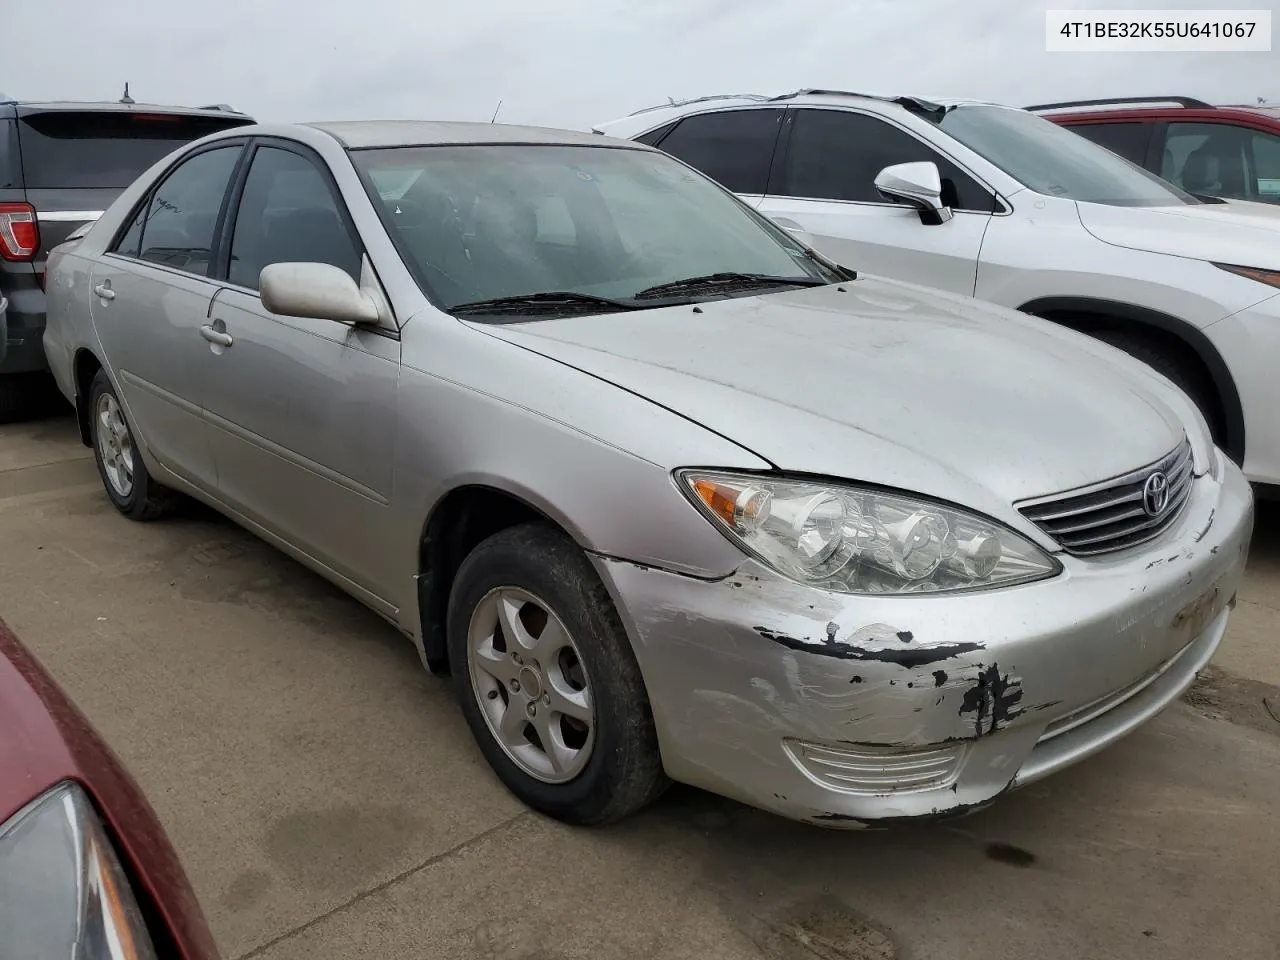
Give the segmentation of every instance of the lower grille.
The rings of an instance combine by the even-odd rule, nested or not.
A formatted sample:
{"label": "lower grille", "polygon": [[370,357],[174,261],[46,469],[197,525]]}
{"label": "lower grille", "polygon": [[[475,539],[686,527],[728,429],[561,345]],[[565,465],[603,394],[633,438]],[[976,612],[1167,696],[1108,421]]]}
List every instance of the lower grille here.
{"label": "lower grille", "polygon": [[1187,503],[1194,479],[1192,450],[1185,436],[1180,446],[1158,461],[1121,477],[1081,490],[1017,504],[1020,512],[1061,545],[1066,552],[1078,556],[1089,556],[1125,549],[1154,539],[1173,523]]}

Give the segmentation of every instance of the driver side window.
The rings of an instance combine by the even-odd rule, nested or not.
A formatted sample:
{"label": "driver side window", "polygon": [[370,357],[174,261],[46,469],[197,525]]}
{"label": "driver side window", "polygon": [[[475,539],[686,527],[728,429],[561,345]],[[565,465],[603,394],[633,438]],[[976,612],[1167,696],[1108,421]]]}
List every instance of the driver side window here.
{"label": "driver side window", "polygon": [[263,145],[256,150],[242,193],[232,235],[228,280],[240,286],[257,291],[262,269],[270,264],[285,262],[317,262],[339,267],[359,283],[362,251],[348,227],[324,175],[310,159],[292,151]]}
{"label": "driver side window", "polygon": [[793,126],[777,196],[870,203],[886,203],[873,183],[878,173],[887,166],[914,161],[931,161],[937,165],[942,182],[942,203],[959,210],[993,213],[995,206],[994,196],[960,168],[911,135],[879,119],[855,112],[801,108],[795,110]]}

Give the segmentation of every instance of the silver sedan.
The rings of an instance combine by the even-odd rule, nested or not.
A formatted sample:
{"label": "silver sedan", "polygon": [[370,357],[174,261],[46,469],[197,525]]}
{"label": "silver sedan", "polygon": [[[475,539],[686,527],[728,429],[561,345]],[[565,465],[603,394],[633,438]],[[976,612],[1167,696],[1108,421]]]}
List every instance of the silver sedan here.
{"label": "silver sedan", "polygon": [[182,493],[211,505],[348,591],[405,632],[429,668],[453,673],[463,712],[488,763],[525,804],[572,823],[605,823],[640,809],[673,778],[819,825],[849,826],[971,810],[1101,749],[1156,714],[1190,684],[1222,639],[1253,529],[1251,490],[1182,392],[1126,355],[1050,323],[917,286],[868,278],[818,255],[700,174],[653,148],[598,136],[494,125],[358,122],[239,128],[186,146],[148,171],[85,233],[50,257],[47,355],[119,512],[138,521],[162,516]]}

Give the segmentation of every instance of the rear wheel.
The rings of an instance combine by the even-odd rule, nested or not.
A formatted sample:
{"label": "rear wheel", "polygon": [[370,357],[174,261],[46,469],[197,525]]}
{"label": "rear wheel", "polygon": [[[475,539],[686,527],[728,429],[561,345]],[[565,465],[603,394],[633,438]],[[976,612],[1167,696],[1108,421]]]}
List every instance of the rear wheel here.
{"label": "rear wheel", "polygon": [[89,400],[90,432],[95,459],[109,499],[120,512],[131,519],[143,521],[154,519],[171,511],[178,495],[151,479],[134,441],[132,430],[125,416],[124,411],[105,371],[99,370],[92,381]]}
{"label": "rear wheel", "polygon": [[586,557],[574,543],[549,525],[534,522],[503,530],[479,544],[460,566],[448,603],[448,644],[457,691],[465,717],[484,755],[503,783],[528,806],[555,818],[575,824],[599,824],[619,820],[653,801],[666,786],[647,694],[629,642],[609,596]]}

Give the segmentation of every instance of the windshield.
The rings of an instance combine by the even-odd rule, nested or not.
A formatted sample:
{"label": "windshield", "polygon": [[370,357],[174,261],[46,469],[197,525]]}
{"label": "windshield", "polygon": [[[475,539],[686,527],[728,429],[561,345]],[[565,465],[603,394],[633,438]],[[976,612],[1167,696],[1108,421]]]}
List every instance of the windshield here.
{"label": "windshield", "polygon": [[940,123],[941,129],[1032,190],[1050,196],[1079,201],[1124,206],[1163,206],[1196,204],[1199,200],[1070,130],[1028,112],[995,106],[962,106],[947,112]]}
{"label": "windshield", "polygon": [[[655,151],[610,147],[545,145],[453,145],[362,150],[351,153],[403,254],[429,296],[445,310],[502,298],[558,293],[570,296],[541,302],[545,313],[550,301],[590,309],[589,297],[647,306],[663,306],[663,300],[635,299],[637,294],[658,295],[666,285],[715,275],[720,282],[698,290],[698,299],[761,291],[769,278],[800,283],[833,282],[841,278],[809,257],[804,248],[711,181],[664,154]],[[727,274],[743,275],[756,286],[736,287],[724,280]]]}

